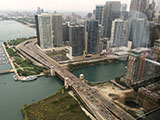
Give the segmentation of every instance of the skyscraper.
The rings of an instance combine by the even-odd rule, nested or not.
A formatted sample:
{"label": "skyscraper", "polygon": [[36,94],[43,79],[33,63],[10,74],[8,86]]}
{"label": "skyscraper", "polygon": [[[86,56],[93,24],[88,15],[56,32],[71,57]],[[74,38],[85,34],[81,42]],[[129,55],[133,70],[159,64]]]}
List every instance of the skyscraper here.
{"label": "skyscraper", "polygon": [[41,48],[45,49],[48,48],[52,48],[53,46],[53,42],[52,27],[52,15],[50,14],[39,14],[35,16],[36,26],[37,36],[38,40],[38,44]]}
{"label": "skyscraper", "polygon": [[148,47],[150,44],[149,33],[150,35],[149,28],[149,24],[147,20],[143,18],[137,18],[133,20],[132,23],[131,30],[132,48],[144,47]]}
{"label": "skyscraper", "polygon": [[123,12],[127,11],[127,4],[121,4],[121,12]]}
{"label": "skyscraper", "polygon": [[96,5],[96,11],[95,12],[96,16],[95,14],[95,19],[100,23],[98,24],[102,24],[102,15],[104,6],[102,5]]}
{"label": "skyscraper", "polygon": [[37,7],[37,14],[40,14],[41,12],[41,11],[40,7]]}
{"label": "skyscraper", "polygon": [[69,43],[71,47],[70,56],[82,56],[84,51],[85,46],[85,42],[84,37],[85,39],[84,34],[84,26],[80,25],[76,25],[72,26],[69,26]]}
{"label": "skyscraper", "polygon": [[62,15],[58,14],[53,14],[52,17],[52,24],[53,34],[54,38],[53,36],[53,42],[55,47],[61,46],[65,43],[63,41],[62,26]]}
{"label": "skyscraper", "polygon": [[127,46],[128,42],[128,40],[129,34],[128,36],[129,32],[128,33],[129,29],[128,21],[125,21],[121,19],[115,19],[112,23],[111,40],[110,38],[110,40],[112,44],[112,45],[116,47]]}
{"label": "skyscraper", "polygon": [[69,40],[69,23],[64,23],[62,24],[63,34],[63,42],[66,44]]}
{"label": "skyscraper", "polygon": [[39,14],[44,13],[44,9],[42,9],[39,7],[37,7],[37,14]]}
{"label": "skyscraper", "polygon": [[148,6],[149,2],[149,0],[131,0],[130,10],[133,11],[133,10],[136,11],[144,12]]}
{"label": "skyscraper", "polygon": [[104,35],[102,36],[109,38],[110,38],[111,32],[112,21],[115,19],[120,17],[120,6],[121,8],[120,2],[114,1],[109,1],[108,3],[107,1],[104,7],[103,14],[103,21],[104,31]]}
{"label": "skyscraper", "polygon": [[97,54],[98,52],[99,37],[99,30],[98,21],[96,20],[87,20],[86,23],[85,34],[86,32],[86,39],[85,43],[86,47],[85,48],[85,52],[88,54]]}
{"label": "skyscraper", "polygon": [[65,43],[63,42],[62,29],[62,16],[60,15],[54,14],[54,15],[46,13],[42,13],[44,14],[39,14],[35,16],[36,22],[36,27],[38,40],[38,44],[39,44],[41,48],[51,48],[55,46],[55,47],[57,46],[61,46]]}
{"label": "skyscraper", "polygon": [[142,48],[140,49],[133,49],[130,54],[128,58],[128,62],[126,74],[121,80],[127,84],[129,86],[131,86],[135,84],[140,83],[140,81],[142,82],[144,80],[148,80],[150,76],[151,77],[152,77],[154,76],[150,73],[150,71],[151,73],[149,65],[152,64],[145,60],[147,59],[149,54],[150,54],[150,49],[146,48]]}

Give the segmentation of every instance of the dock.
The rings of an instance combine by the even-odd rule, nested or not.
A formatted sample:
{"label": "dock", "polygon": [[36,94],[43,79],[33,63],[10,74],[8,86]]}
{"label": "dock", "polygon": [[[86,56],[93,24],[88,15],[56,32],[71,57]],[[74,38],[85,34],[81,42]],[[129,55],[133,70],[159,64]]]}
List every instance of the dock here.
{"label": "dock", "polygon": [[17,72],[16,68],[11,59],[6,49],[4,44],[2,42],[2,48],[3,48],[5,53],[8,58],[10,64],[12,68],[12,70],[9,70],[5,70],[0,73],[1,74],[2,73],[3,74],[8,72],[9,74],[9,71],[11,72],[10,73],[13,72],[14,72],[18,79],[19,81],[20,77],[19,74]]}

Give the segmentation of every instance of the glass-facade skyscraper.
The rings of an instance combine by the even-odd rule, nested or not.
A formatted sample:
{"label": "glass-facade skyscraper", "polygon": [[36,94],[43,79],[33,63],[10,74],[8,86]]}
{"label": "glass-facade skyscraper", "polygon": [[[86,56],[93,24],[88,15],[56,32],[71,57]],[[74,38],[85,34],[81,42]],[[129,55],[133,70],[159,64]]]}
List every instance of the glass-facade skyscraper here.
{"label": "glass-facade skyscraper", "polygon": [[104,35],[102,36],[109,38],[110,38],[111,32],[112,21],[115,19],[120,17],[120,10],[121,6],[120,2],[114,1],[110,1],[106,2],[106,3],[103,10],[103,21],[104,31]]}
{"label": "glass-facade skyscraper", "polygon": [[85,46],[84,31],[84,26],[82,25],[76,25],[72,26],[69,26],[69,43],[72,48],[71,53],[72,51],[71,55],[74,56],[82,56],[84,51]]}
{"label": "glass-facade skyscraper", "polygon": [[96,14],[95,12],[95,19],[100,23],[98,24],[102,24],[102,20],[103,10],[104,6],[102,5],[96,5],[96,12],[95,10]]}
{"label": "glass-facade skyscraper", "polygon": [[99,30],[98,21],[96,20],[87,20],[86,23],[86,31],[85,29],[86,33],[86,53],[89,54],[97,54],[98,52],[99,37]]}

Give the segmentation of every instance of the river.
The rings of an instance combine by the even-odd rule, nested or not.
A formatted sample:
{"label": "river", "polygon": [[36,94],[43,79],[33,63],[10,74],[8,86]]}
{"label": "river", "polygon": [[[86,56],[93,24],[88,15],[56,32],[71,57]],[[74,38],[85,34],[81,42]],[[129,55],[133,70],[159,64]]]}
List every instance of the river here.
{"label": "river", "polygon": [[[23,116],[22,115],[20,109],[24,104],[30,104],[53,94],[62,87],[63,83],[59,78],[55,77],[41,77],[36,80],[37,81],[27,82],[18,82],[14,81],[13,77],[13,73],[11,74],[0,75],[0,120],[23,120]],[[79,70],[74,70],[73,73],[77,76],[79,76],[79,74],[83,73],[85,77],[88,81],[95,82],[96,82],[113,79],[115,76],[119,76],[124,74],[125,72],[125,63],[118,63],[120,64],[115,63],[115,64],[104,65],[100,65],[92,67],[77,69]],[[35,29],[14,21],[0,21],[0,43],[12,39],[35,36]],[[5,70],[10,68],[9,64],[5,65],[0,65],[0,70]],[[155,116],[157,115],[159,114],[155,114]]]}
{"label": "river", "polygon": [[120,63],[109,64],[103,65],[98,65],[90,67],[85,68],[81,68],[73,71],[72,73],[76,75],[78,78],[80,74],[84,74],[85,79],[91,82],[99,82],[104,81],[111,80],[115,78],[115,76],[119,76],[124,75],[125,71],[125,69],[126,63],[124,62]]}
{"label": "river", "polygon": [[[62,81],[55,77],[42,77],[38,78],[38,80],[30,82],[15,82],[13,78],[13,75],[15,74],[7,74],[3,75],[0,75],[0,120],[23,120],[23,117],[21,113],[20,108],[25,104],[30,104],[34,102],[44,98],[53,94],[62,87],[63,83]],[[19,38],[35,36],[37,34],[36,33],[35,29],[14,21],[0,21],[0,44],[8,40]],[[10,65],[8,64],[2,64],[4,65],[0,65],[0,70],[6,70],[10,68]]]}

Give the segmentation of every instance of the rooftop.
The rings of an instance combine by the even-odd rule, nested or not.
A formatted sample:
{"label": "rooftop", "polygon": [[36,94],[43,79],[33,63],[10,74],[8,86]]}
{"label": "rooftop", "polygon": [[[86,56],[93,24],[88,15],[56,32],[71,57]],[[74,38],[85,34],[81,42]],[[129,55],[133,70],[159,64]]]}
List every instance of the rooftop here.
{"label": "rooftop", "polygon": [[131,51],[131,52],[139,54],[144,52],[148,52],[152,50],[148,48],[136,48]]}

